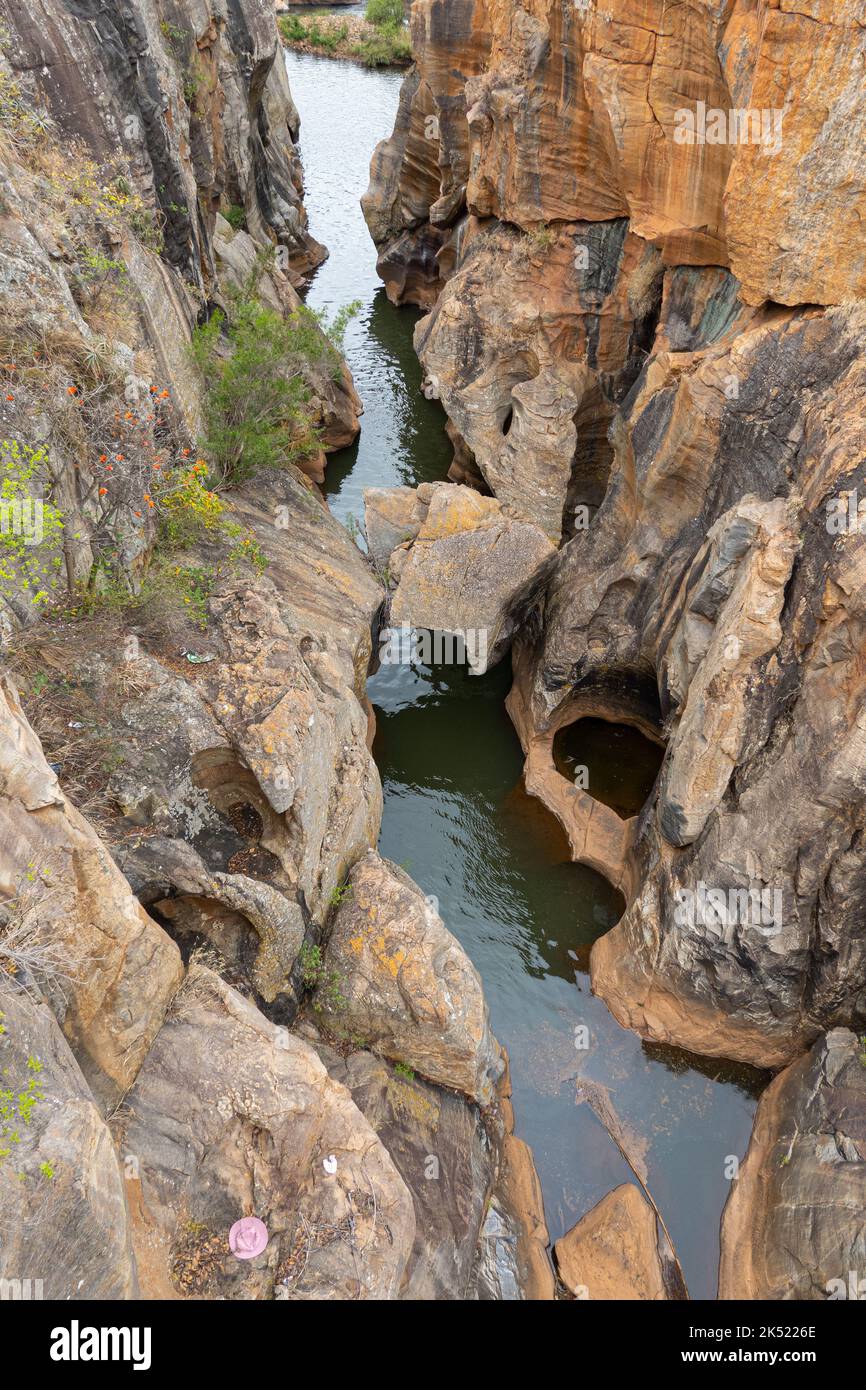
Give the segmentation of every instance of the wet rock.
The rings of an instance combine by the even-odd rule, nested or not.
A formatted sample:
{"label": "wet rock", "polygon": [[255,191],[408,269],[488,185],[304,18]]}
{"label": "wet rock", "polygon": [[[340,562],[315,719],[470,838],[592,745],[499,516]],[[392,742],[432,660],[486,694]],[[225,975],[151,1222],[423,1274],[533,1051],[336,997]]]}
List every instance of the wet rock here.
{"label": "wet rock", "polygon": [[549,1236],[545,1220],[540,1185],[530,1148],[509,1131],[504,1136],[497,1185],[491,1197],[480,1236],[474,1272],[472,1296],[479,1301],[552,1301],[555,1297],[555,1280],[548,1250]]}
{"label": "wet rock", "polygon": [[350,874],[347,891],[335,918],[325,960],[329,978],[317,991],[317,1003],[332,1026],[358,1035],[382,1054],[409,1066],[430,1080],[461,1091],[482,1104],[490,1103],[503,1066],[500,1050],[491,1033],[480,977],[459,943],[444,926],[435,905],[401,869],[370,851],[359,860]]}
{"label": "wet rock", "polygon": [[554,550],[538,526],[510,517],[499,502],[462,485],[440,484],[433,489],[423,521],[403,566],[399,570],[399,583],[392,600],[391,617],[393,623],[463,635],[470,670],[480,675],[506,652],[513,630],[509,609],[514,596],[527,584]]}
{"label": "wet rock", "polygon": [[[128,1098],[121,1123],[123,1151],[135,1156],[138,1178],[128,1183],[143,1297],[282,1298],[293,1300],[396,1298],[414,1246],[415,1218],[411,1195],[384,1147],[343,1086],[332,1080],[309,1043],[268,1022],[256,1009],[205,967],[195,965]],[[269,1245],[254,1261],[236,1261],[227,1244],[229,1228],[244,1215],[256,1215],[268,1227]]]}
{"label": "wet rock", "polygon": [[5,827],[0,848],[0,894],[8,923],[49,949],[54,966],[50,1000],[89,1086],[102,1105],[108,1109],[131,1084],[184,974],[178,950],[163,930],[144,913],[96,833],[63,794],[24,715],[16,693],[7,677],[0,676],[0,819]]}
{"label": "wet rock", "polygon": [[[0,986],[0,1073],[3,1090],[14,1092],[14,1115],[0,1120],[0,1279],[4,1286],[4,1298],[42,1298],[61,1301],[130,1299],[138,1295],[122,1173],[111,1135],[50,1009],[35,998],[6,984]],[[20,1096],[26,1097],[27,1117],[24,1121]]]}
{"label": "wet rock", "polygon": [[668,1299],[664,1270],[658,1248],[656,1215],[637,1186],[626,1183],[610,1192],[562,1238],[555,1243],[554,1252],[560,1277],[568,1290],[578,1298],[596,1301],[656,1301]]}
{"label": "wet rock", "polygon": [[722,1219],[719,1297],[723,1299],[772,1300],[862,1299],[866,1290],[863,1275],[866,1247],[863,1213],[866,1208],[866,1053],[862,1040],[846,1029],[835,1029],[818,1039],[809,1051],[776,1077],[760,1099],[748,1151],[732,1188]]}

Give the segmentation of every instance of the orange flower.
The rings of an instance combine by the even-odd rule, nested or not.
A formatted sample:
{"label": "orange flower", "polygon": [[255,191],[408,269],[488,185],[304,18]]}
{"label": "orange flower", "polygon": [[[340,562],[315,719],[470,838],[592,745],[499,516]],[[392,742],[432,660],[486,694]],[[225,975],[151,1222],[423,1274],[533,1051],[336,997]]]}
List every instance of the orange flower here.
{"label": "orange flower", "polygon": [[100,464],[104,464],[108,462],[107,455],[102,454],[99,459]]}
{"label": "orange flower", "polygon": [[71,386],[67,388],[67,394],[71,396],[75,396],[78,392],[76,386]]}
{"label": "orange flower", "polygon": [[99,495],[102,496],[106,495],[108,489],[104,487],[100,487],[99,490]]}
{"label": "orange flower", "polygon": [[160,399],[167,399],[171,396],[168,390],[163,390],[160,394]]}
{"label": "orange flower", "polygon": [[15,398],[13,394],[7,394],[6,399],[9,402],[13,402]]}

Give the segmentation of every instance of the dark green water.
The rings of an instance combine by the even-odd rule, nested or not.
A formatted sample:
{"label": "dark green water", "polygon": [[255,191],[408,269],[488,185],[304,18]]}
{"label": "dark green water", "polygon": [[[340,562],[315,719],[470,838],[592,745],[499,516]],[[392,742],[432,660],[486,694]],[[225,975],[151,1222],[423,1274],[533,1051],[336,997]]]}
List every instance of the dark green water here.
{"label": "dark green water", "polygon": [[[511,678],[506,662],[479,680],[456,668],[384,666],[368,686],[379,720],[375,751],[386,795],[380,851],[403,866],[438,903],[444,920],[466,948],[481,973],[495,1031],[511,1057],[517,1132],[532,1146],[541,1179],[551,1237],[555,1240],[611,1188],[632,1174],[589,1105],[577,1103],[576,1081],[582,1077],[606,1087],[617,1115],[643,1157],[651,1189],[672,1234],[693,1298],[715,1296],[719,1218],[727,1195],[726,1158],[745,1152],[761,1076],[742,1069],[647,1045],[619,1026],[589,988],[588,947],[618,916],[618,897],[598,874],[569,862],[560,827],[522,788],[520,746],[503,706]],[[328,497],[337,516],[363,518],[362,488],[444,478],[451,458],[440,409],[419,395],[420,370],[411,345],[416,312],[389,306],[375,274],[375,254],[358,207],[374,145],[392,129],[401,74],[368,72],[357,65],[288,54],[291,88],[302,117],[301,139],[311,230],[332,252],[311,286],[308,303],[331,311],[359,297],[364,309],[347,334],[346,352],[366,410],[360,443],[328,462]],[[589,1047],[577,1049],[575,1029],[587,1027]],[[613,771],[631,785],[619,763]]]}
{"label": "dark green water", "polygon": [[641,810],[651,791],[663,758],[664,750],[641,734],[636,728],[595,718],[582,718],[557,733],[554,742],[555,765],[562,775],[614,810],[624,819],[634,816]]}

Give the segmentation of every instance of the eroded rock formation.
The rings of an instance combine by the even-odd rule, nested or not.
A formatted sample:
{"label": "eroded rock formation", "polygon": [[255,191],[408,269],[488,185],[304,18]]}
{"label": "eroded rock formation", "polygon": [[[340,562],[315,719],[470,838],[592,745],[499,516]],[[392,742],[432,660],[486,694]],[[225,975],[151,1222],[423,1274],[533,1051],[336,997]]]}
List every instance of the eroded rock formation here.
{"label": "eroded rock formation", "polygon": [[[296,286],[323,254],[307,234],[293,112],[268,0],[137,0],[121,9],[53,1],[1,6],[0,123],[9,137],[0,156],[0,284],[4,306],[2,431],[6,477],[34,456],[34,478],[63,519],[62,534],[33,567],[0,566],[0,640],[13,675],[0,683],[0,1068],[21,1081],[27,1138],[10,1159],[5,1104],[0,1122],[0,1274],[14,1281],[51,1275],[45,1297],[371,1299],[474,1296],[483,1217],[514,1143],[497,1086],[503,1065],[477,975],[461,948],[405,875],[398,890],[425,918],[398,948],[407,958],[398,991],[381,990],[368,1038],[312,1002],[323,950],[329,973],[340,952],[326,942],[348,872],[375,844],[382,809],[365,688],[383,585],[313,484],[323,478],[324,453],[233,483],[229,498],[207,493],[195,523],[158,531],[147,487],[167,439],[192,469],[208,398],[190,351],[191,328],[212,309],[251,295],[283,317],[298,316]],[[309,317],[302,396],[323,450],[345,446],[357,432],[360,403],[338,355]],[[142,436],[143,491],[126,499],[116,531],[106,531],[93,459],[127,422]],[[508,1243],[527,1242],[504,1297],[522,1297],[532,1268],[549,1270],[537,1216],[529,1233],[516,1200],[503,1227]],[[268,1247],[248,1263],[231,1253],[229,1227],[253,1213],[268,1224]],[[407,1057],[403,1076],[371,1047]],[[17,683],[46,744],[47,758],[18,698]],[[431,1154],[441,1166],[448,1202],[428,1171]],[[57,624],[38,619],[50,602]],[[408,1064],[434,1079],[411,1079]]]}
{"label": "eroded rock formation", "polygon": [[378,1051],[442,1085],[458,1089],[483,1105],[491,1102],[504,1065],[491,1030],[480,978],[459,943],[445,927],[435,908],[403,870],[370,852],[355,864],[331,931],[325,963],[340,982],[338,999],[329,973],[317,991],[320,1010],[373,1044]]}
{"label": "eroded rock formation", "polygon": [[367,523],[377,549],[402,531],[402,543],[391,551],[387,567],[388,577],[397,581],[390,608],[391,621],[401,629],[419,628],[452,634],[464,645],[469,669],[481,675],[505,654],[514,633],[509,611],[516,596],[555,552],[539,526],[512,515],[501,503],[466,486],[450,484],[424,484],[409,498],[401,488],[390,498],[384,490],[375,490]]}
{"label": "eroded rock formation", "polygon": [[861,1299],[866,1237],[863,1215],[866,1204],[866,1069],[863,1042],[848,1030],[836,1029],[821,1037],[806,1054],[777,1076],[760,1100],[747,1156],[733,1185],[723,1216],[719,1298],[764,1300]]}
{"label": "eroded rock formation", "polygon": [[[602,870],[627,896],[626,916],[593,950],[593,983],[620,1021],[657,1040],[774,1067],[790,1062],[828,1026],[863,1023],[863,800],[858,525],[829,527],[828,507],[863,488],[862,386],[863,178],[857,169],[863,37],[855,3],[802,15],[761,4],[702,9],[487,0],[458,7],[422,0],[412,7],[416,69],[406,80],[394,136],[376,151],[365,209],[390,295],[434,307],[415,332],[430,391],[445,404],[456,446],[454,477],[483,484],[506,507],[539,523],[561,550],[514,604],[515,686],[508,704],[525,748],[527,784],[562,820],[575,857]],[[554,767],[555,733],[585,715],[629,722],[666,745],[665,763],[644,812],[625,823]]]}
{"label": "eroded rock formation", "polygon": [[660,1301],[672,1297],[666,1278],[665,1267],[660,1254],[656,1214],[635,1184],[627,1183],[611,1191],[556,1243],[554,1249],[559,1275],[569,1292],[581,1299],[612,1301]]}
{"label": "eroded rock formation", "polygon": [[285,247],[296,279],[320,262],[325,252],[309,235],[302,201],[303,179],[296,147],[298,116],[290,95],[271,0],[174,0],[161,6],[153,0],[134,0],[121,8],[62,0],[42,0],[38,5],[10,0],[0,6],[5,32],[4,51],[13,72],[34,73],[43,97],[67,139],[80,137],[99,161],[122,159],[129,165],[133,182],[163,229],[166,259],[202,291],[209,291],[216,280],[212,241],[219,206],[230,203],[242,207],[252,236]]}

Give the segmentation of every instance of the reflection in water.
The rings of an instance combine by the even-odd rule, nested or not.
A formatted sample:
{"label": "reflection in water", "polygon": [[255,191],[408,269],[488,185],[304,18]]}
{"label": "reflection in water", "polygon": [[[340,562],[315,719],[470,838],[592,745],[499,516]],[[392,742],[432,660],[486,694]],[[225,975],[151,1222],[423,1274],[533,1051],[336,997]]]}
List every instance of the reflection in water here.
{"label": "reflection in water", "polygon": [[557,769],[569,782],[575,782],[595,798],[613,809],[623,820],[634,816],[641,810],[651,791],[663,759],[664,749],[647,738],[633,726],[587,717],[559,730],[554,740],[554,758]]}
{"label": "reflection in water", "polygon": [[[727,1192],[725,1158],[744,1153],[761,1078],[757,1073],[647,1045],[618,1025],[590,989],[587,971],[590,943],[614,923],[622,909],[617,893],[595,872],[571,863],[560,828],[523,789],[520,745],[503,706],[510,678],[507,661],[479,679],[460,669],[387,665],[369,683],[379,725],[374,749],[386,793],[380,851],[406,869],[426,893],[437,895],[444,920],[466,948],[481,973],[496,1034],[510,1054],[518,1134],[532,1146],[542,1184],[551,1234],[554,1240],[631,1171],[589,1105],[578,1102],[576,1083],[582,1076],[606,1087],[622,1124],[642,1138],[651,1189],[672,1235],[693,1297],[712,1297],[715,1293],[719,1217]],[[331,255],[311,286],[308,303],[329,312],[359,297],[364,308],[347,333],[346,351],[365,408],[361,443],[328,461],[328,491],[336,515],[362,517],[362,488],[444,478],[451,458],[440,409],[419,395],[420,369],[410,344],[417,312],[390,307],[375,275],[375,256],[358,206],[374,146],[392,127],[401,75],[289,53],[289,80],[302,117],[301,141],[312,233],[329,246]],[[575,1048],[575,1028],[588,1027],[589,1048]]]}
{"label": "reflection in water", "polygon": [[443,429],[445,417],[440,405],[421,396],[422,371],[412,346],[413,329],[421,315],[416,309],[395,310],[389,303],[375,269],[376,255],[359,204],[368,183],[370,158],[377,143],[392,132],[402,72],[368,70],[359,65],[288,52],[287,63],[293,98],[302,117],[300,142],[307,189],[305,199],[312,233],[329,248],[329,258],[317,273],[307,295],[307,305],[332,319],[338,309],[360,299],[363,308],[347,330],[345,350],[364,409],[360,441],[328,459],[326,491],[331,508],[340,519],[363,519],[363,489],[372,486],[416,485],[423,481],[445,479],[453,452]]}

